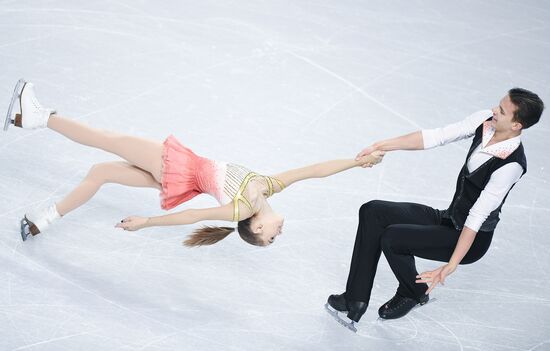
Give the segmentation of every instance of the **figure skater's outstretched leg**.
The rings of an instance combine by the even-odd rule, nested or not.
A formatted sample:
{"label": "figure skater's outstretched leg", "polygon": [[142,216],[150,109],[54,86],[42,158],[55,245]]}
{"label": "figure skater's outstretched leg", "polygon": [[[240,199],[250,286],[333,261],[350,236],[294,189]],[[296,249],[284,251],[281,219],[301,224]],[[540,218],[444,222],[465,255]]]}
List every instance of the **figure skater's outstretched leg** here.
{"label": "figure skater's outstretched leg", "polygon": [[14,98],[19,98],[20,113],[16,114],[15,118],[11,119],[11,108],[14,103],[10,103],[10,107],[6,121],[6,131],[10,122],[19,127],[27,129],[32,129],[48,127],[57,132],[78,143],[98,148],[116,154],[132,164],[152,174],[155,179],[160,182],[163,144],[159,142],[89,127],[83,123],[61,117],[55,114],[54,110],[42,106],[36,97],[32,83],[21,80],[17,84]]}
{"label": "figure skater's outstretched leg", "polygon": [[61,117],[57,115],[51,115],[47,123],[47,127],[78,143],[89,146],[101,149],[119,156],[126,160],[127,162],[140,168],[150,173],[159,184],[161,180],[161,171],[163,143],[138,137],[131,136],[109,131],[93,128],[80,122]]}

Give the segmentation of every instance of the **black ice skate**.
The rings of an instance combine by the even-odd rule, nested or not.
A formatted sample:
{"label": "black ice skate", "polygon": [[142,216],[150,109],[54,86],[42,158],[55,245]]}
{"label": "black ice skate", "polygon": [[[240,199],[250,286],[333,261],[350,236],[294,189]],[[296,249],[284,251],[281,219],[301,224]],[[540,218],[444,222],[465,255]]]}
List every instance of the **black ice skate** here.
{"label": "black ice skate", "polygon": [[[344,294],[337,295],[330,295],[326,304],[325,307],[331,316],[339,323],[353,332],[357,332],[355,325],[360,319],[365,312],[369,304],[358,301],[347,301]],[[346,316],[342,315],[346,313]]]}
{"label": "black ice skate", "polygon": [[411,311],[414,307],[425,305],[429,300],[429,295],[424,295],[418,300],[407,297],[402,296],[396,293],[394,297],[381,306],[378,311],[379,317],[386,320],[389,319],[395,319],[400,318],[404,316]]}

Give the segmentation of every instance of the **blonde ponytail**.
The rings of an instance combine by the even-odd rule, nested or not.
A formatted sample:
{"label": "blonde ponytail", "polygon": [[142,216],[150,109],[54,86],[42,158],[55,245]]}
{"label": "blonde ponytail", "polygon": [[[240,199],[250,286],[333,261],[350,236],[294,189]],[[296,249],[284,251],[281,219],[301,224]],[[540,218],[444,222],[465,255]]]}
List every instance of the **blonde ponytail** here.
{"label": "blonde ponytail", "polygon": [[235,230],[235,228],[227,227],[203,226],[203,227],[194,231],[183,243],[186,247],[193,247],[207,245],[211,245],[216,243],[224,239],[231,233]]}

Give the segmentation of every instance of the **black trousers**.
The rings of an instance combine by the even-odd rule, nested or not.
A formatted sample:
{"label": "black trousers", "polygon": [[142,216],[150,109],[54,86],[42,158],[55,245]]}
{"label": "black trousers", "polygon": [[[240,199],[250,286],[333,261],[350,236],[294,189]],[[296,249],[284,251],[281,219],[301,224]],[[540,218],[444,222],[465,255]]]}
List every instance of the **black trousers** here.
{"label": "black trousers", "polygon": [[[441,218],[440,211],[424,205],[411,203],[400,203],[375,200],[362,205],[359,212],[359,222],[349,275],[346,288],[346,299],[356,301],[369,302],[373,284],[381,251],[383,251],[392,270],[399,282],[397,291],[400,295],[413,298],[418,300],[427,290],[428,285],[415,283],[418,273],[416,269],[414,256],[444,262],[449,261],[457,243],[461,232],[455,229],[450,220]],[[486,252],[490,245],[493,233],[479,231],[471,247],[460,264],[468,264],[479,260]]]}

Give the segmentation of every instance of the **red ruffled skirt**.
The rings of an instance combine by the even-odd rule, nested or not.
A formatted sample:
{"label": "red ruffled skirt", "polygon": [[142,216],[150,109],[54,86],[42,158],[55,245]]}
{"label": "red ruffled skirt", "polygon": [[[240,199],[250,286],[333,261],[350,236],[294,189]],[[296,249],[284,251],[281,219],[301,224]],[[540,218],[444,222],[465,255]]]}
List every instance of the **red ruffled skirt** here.
{"label": "red ruffled skirt", "polygon": [[202,158],[198,156],[191,150],[183,145],[171,134],[164,142],[163,147],[161,181],[162,189],[160,195],[162,209],[167,210],[174,208],[180,204],[189,200],[202,193],[197,182],[196,172]]}

